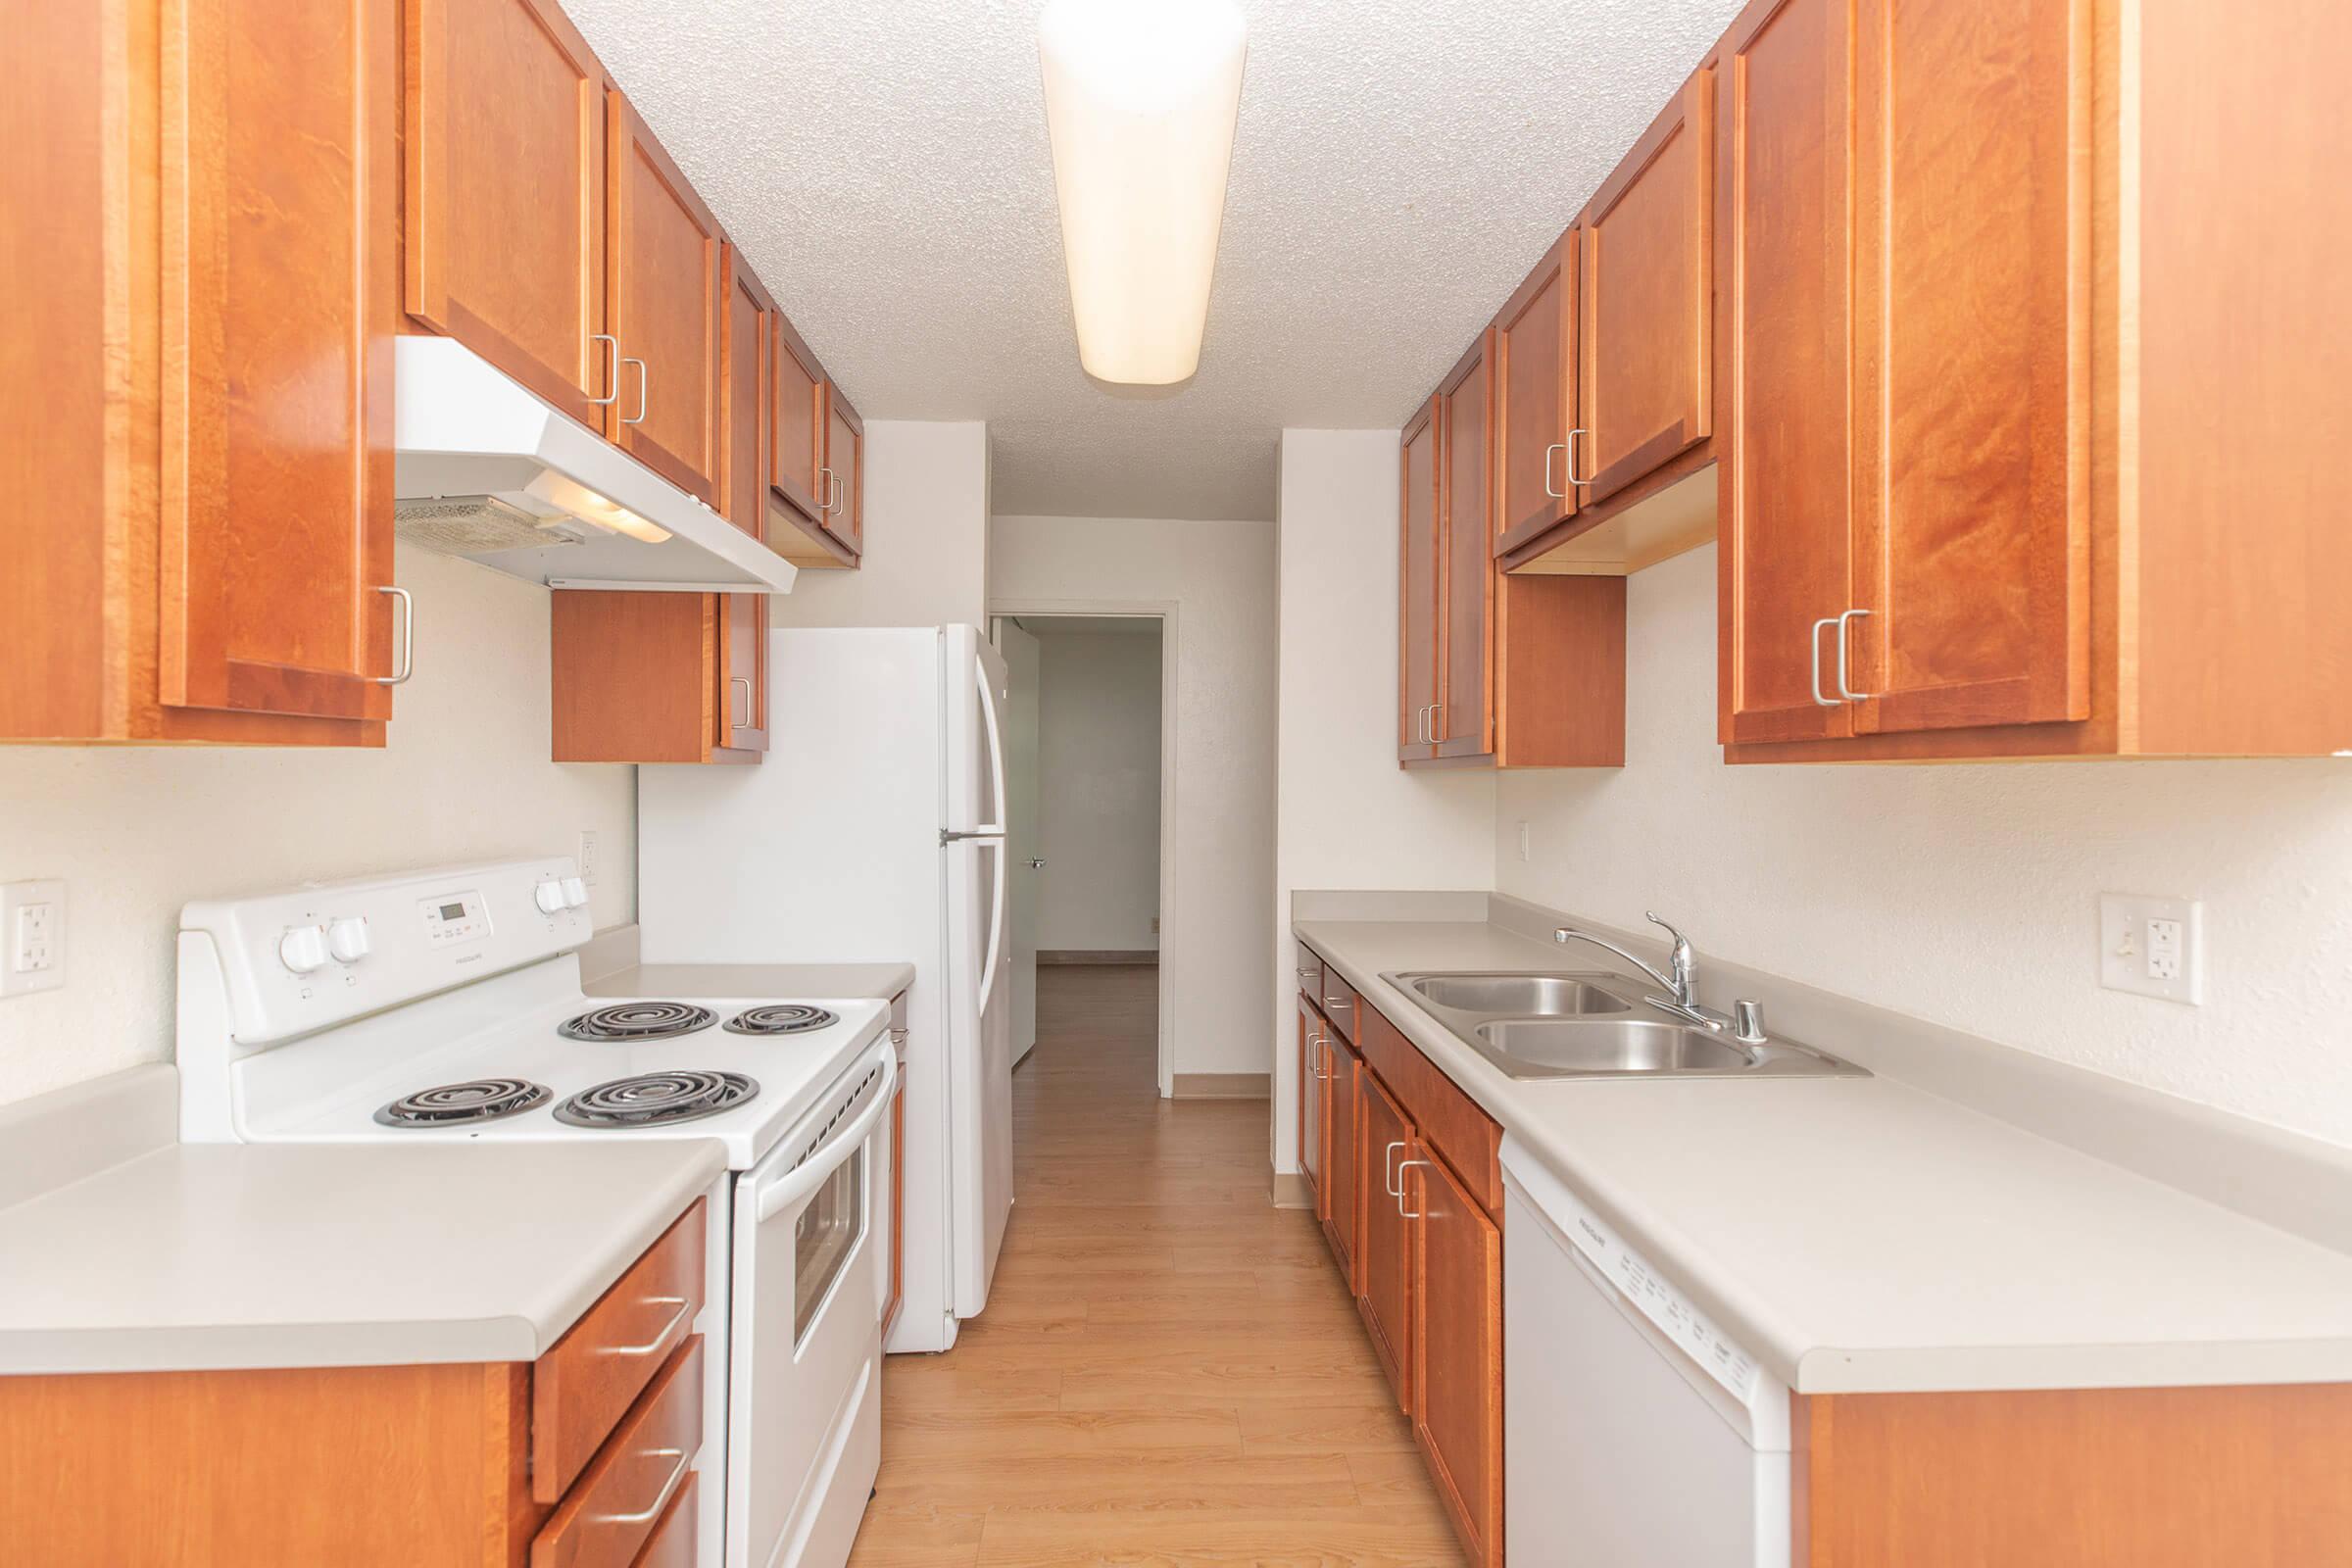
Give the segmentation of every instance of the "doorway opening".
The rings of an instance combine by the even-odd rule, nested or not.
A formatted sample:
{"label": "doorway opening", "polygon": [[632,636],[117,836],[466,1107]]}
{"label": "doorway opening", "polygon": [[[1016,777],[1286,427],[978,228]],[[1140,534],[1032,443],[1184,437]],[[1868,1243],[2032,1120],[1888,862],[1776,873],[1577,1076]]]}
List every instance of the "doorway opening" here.
{"label": "doorway opening", "polygon": [[[1166,1000],[1160,965],[1171,894],[1167,844],[1172,764],[1173,607],[1056,608],[1004,610],[992,616],[991,637],[1006,660],[1009,693],[1004,720],[1009,941],[1012,971],[1012,1043],[1016,1065],[1043,1039],[1102,1031],[1113,1018],[1129,1021],[1103,1049],[1122,1049],[1164,1098],[1171,1094]],[[1154,1019],[1147,1064],[1133,1024]]]}

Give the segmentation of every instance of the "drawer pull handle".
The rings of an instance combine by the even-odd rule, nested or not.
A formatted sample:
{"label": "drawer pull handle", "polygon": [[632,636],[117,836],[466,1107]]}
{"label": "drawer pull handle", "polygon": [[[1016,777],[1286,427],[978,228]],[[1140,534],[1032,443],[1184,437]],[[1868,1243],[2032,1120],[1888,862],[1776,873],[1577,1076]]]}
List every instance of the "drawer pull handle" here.
{"label": "drawer pull handle", "polygon": [[638,1524],[654,1520],[667,1507],[689,1471],[690,1452],[682,1447],[645,1450],[649,1457],[671,1457],[675,1463],[670,1475],[652,1504],[641,1511],[598,1515],[600,1522],[614,1524]]}
{"label": "drawer pull handle", "polygon": [[600,1353],[619,1356],[640,1357],[656,1354],[669,1348],[672,1334],[686,1319],[694,1305],[689,1298],[676,1297],[649,1298],[656,1304],[670,1304],[674,1309],[656,1339],[642,1345],[606,1347]]}

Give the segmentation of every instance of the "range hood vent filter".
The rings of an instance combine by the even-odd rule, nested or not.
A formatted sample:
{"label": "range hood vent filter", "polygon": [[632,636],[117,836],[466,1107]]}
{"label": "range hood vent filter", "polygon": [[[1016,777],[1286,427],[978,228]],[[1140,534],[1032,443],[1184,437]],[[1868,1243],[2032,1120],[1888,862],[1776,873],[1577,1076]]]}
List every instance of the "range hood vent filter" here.
{"label": "range hood vent filter", "polygon": [[561,518],[541,518],[494,496],[482,495],[398,500],[395,513],[396,538],[438,554],[460,556],[522,548],[543,548],[579,543],[578,535],[563,527]]}

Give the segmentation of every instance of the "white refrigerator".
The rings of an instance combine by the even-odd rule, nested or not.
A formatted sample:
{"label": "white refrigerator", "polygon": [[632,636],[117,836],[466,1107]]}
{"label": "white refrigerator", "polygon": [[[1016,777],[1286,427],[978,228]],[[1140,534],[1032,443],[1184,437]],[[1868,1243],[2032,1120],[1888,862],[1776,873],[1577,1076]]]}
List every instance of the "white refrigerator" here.
{"label": "white refrigerator", "polygon": [[1010,978],[1002,716],[1007,680],[1000,654],[970,625],[926,628],[771,629],[769,644],[770,750],[756,767],[643,766],[639,786],[639,906],[644,962],[781,963],[911,961],[906,1076],[905,1303],[887,1348],[933,1352],[953,1346],[959,1322],[984,1308],[1012,1200]]}

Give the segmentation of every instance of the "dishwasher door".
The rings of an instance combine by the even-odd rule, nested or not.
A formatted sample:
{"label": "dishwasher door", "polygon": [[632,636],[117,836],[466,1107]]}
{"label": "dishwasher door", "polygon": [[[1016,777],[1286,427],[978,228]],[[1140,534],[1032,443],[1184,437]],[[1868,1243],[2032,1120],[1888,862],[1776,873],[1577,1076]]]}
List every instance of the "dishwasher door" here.
{"label": "dishwasher door", "polygon": [[[1509,1562],[1587,1568],[1788,1568],[1790,1556],[1787,1390],[1747,1361],[1745,1402],[1683,1348],[1544,1211],[1560,1212],[1559,1196],[1505,1171],[1505,1546]],[[1613,1271],[1669,1322],[1693,1309],[1622,1251]],[[1592,1242],[1615,1245],[1604,1229],[1580,1213],[1567,1222]],[[1745,1358],[1726,1345],[1721,1348],[1736,1373]]]}

